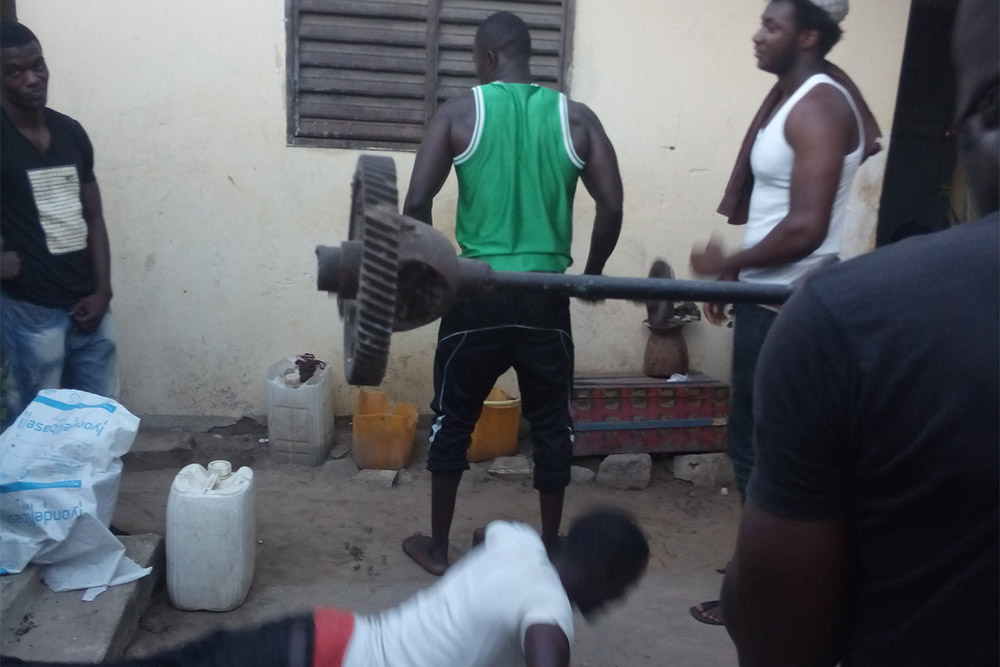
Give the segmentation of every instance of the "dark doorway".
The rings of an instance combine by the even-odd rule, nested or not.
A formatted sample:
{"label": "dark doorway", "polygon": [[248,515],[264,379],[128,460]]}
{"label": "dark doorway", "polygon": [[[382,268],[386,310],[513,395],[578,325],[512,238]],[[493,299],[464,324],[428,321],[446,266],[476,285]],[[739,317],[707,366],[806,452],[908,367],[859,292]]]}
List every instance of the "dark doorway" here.
{"label": "dark doorway", "polygon": [[943,229],[969,217],[964,181],[956,171],[956,147],[952,127],[954,108],[955,83],[950,51],[951,33],[958,4],[957,0],[912,0],[896,108],[880,207],[877,242],[880,246],[909,236]]}

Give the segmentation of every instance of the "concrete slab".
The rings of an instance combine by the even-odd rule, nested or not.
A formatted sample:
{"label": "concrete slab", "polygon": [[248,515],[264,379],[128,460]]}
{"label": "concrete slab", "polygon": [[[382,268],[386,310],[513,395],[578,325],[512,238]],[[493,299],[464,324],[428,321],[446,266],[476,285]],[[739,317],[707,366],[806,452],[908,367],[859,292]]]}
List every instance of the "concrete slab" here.
{"label": "concrete slab", "polygon": [[30,565],[20,573],[0,577],[0,637],[8,637],[19,631],[23,620],[32,610],[33,603],[40,595],[45,585],[41,580],[40,569],[36,566]]}
{"label": "concrete slab", "polygon": [[131,448],[122,458],[124,469],[131,472],[137,472],[170,468],[178,470],[188,464],[194,462],[193,435],[189,430],[171,428],[149,428],[141,425]]}
{"label": "concrete slab", "polygon": [[[154,571],[137,581],[109,588],[90,603],[82,601],[82,591],[54,592],[40,581],[37,568],[33,566],[19,575],[25,583],[4,583],[3,621],[0,636],[0,655],[29,661],[78,662],[97,662],[120,657],[135,635],[139,619],[148,604],[155,585],[165,574],[164,542],[161,536],[153,534],[121,536],[127,555],[143,567],[152,566]],[[7,593],[15,596],[8,607]]]}
{"label": "concrete slab", "polygon": [[507,480],[530,479],[532,474],[532,464],[524,455],[498,457],[494,459],[488,470],[489,474],[495,477]]}

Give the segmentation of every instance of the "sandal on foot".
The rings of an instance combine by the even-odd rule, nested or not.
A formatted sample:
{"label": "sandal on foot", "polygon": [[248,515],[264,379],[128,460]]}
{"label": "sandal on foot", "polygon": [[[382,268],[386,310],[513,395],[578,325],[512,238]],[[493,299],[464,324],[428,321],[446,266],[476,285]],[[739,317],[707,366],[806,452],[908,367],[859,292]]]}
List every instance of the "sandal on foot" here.
{"label": "sandal on foot", "polygon": [[723,622],[709,615],[710,611],[719,609],[719,600],[708,601],[703,602],[690,608],[690,613],[695,620],[709,625],[724,626]]}

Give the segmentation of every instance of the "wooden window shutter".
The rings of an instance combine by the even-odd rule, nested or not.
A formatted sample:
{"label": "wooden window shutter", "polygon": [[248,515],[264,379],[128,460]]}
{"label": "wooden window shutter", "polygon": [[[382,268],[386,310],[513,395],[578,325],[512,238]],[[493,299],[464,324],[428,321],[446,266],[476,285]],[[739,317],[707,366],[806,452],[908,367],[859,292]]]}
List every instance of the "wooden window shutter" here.
{"label": "wooden window shutter", "polygon": [[532,70],[540,84],[564,90],[568,63],[572,0],[533,0],[498,2],[489,0],[286,0],[287,34],[288,139],[290,144],[363,149],[417,149],[425,126],[440,103],[476,85],[470,50],[477,25],[488,15],[501,9],[515,12],[526,21],[533,39]]}

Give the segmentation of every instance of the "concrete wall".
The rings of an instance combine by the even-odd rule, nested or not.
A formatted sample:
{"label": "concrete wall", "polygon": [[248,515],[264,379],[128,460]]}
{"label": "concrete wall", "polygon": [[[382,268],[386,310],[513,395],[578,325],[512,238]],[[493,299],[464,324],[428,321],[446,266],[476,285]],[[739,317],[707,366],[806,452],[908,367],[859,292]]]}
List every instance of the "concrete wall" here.
{"label": "concrete wall", "polygon": [[[19,18],[40,36],[51,70],[50,105],[79,119],[91,134],[112,242],[114,301],[121,355],[124,404],[138,414],[235,417],[265,413],[264,375],[269,364],[287,355],[309,351],[334,364],[337,414],[351,413],[357,393],[343,383],[341,356],[342,334],[335,301],[315,290],[315,244],[337,244],[346,237],[349,187],[358,152],[286,146],[284,3],[261,0],[173,0],[169,2],[34,0],[18,4]],[[691,246],[717,231],[732,246],[742,237],[714,212],[745,128],[774,78],[755,69],[751,42],[764,0],[577,0],[570,94],[595,109],[617,147],[626,189],[625,223],[619,246],[606,268],[609,275],[644,276],[655,257],[666,258],[684,278]],[[894,106],[910,0],[856,2],[844,24],[846,36],[830,56],[854,76],[888,138]],[[626,301],[573,306],[578,371],[639,371],[645,342],[644,310]],[[421,412],[428,411],[435,329],[433,325],[394,336],[386,387],[396,399],[416,402]],[[852,253],[871,247],[886,151],[863,166],[852,205]],[[699,322],[685,329],[694,368],[727,380],[732,332]],[[576,272],[585,258],[594,208],[582,186],[577,201]],[[439,197],[435,214],[440,227],[450,235],[456,195],[452,178]],[[404,194],[414,154],[393,152]]]}

